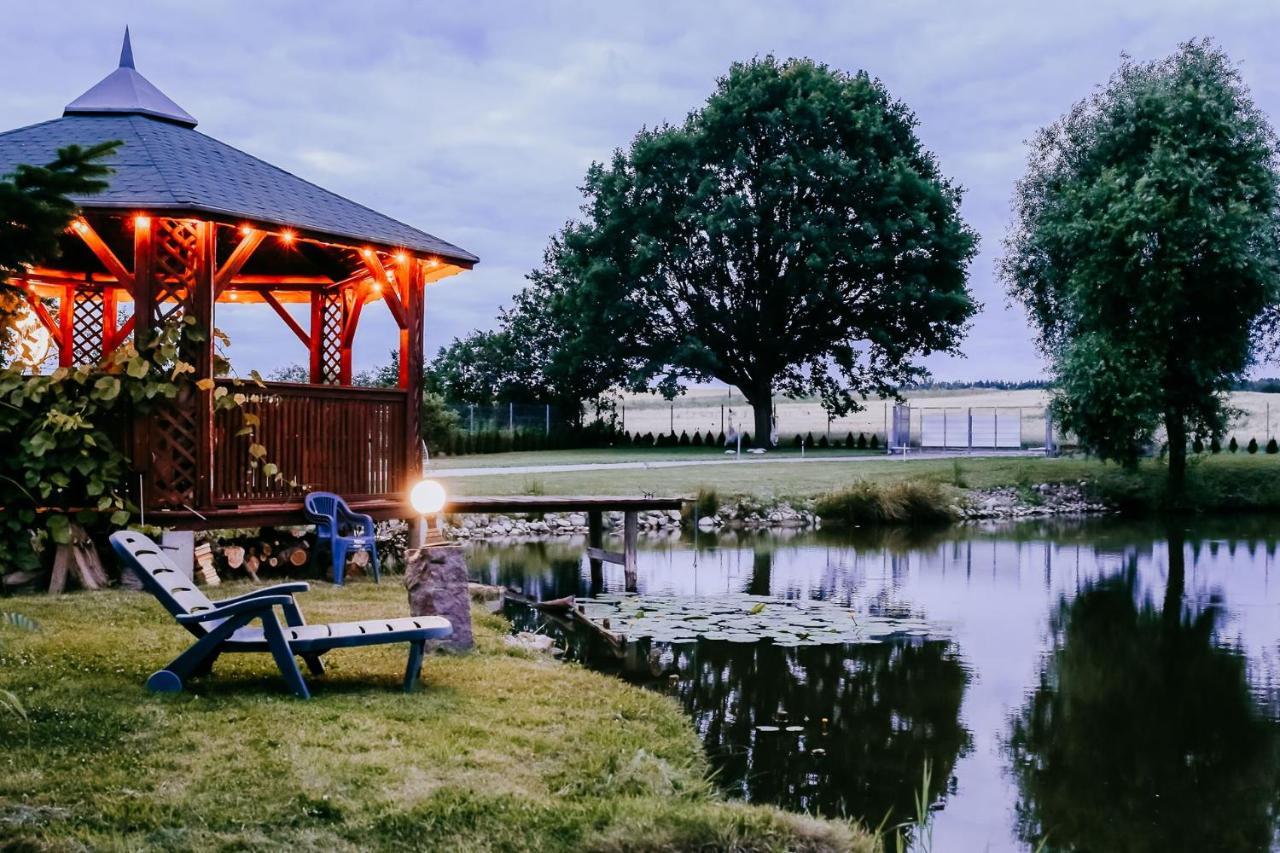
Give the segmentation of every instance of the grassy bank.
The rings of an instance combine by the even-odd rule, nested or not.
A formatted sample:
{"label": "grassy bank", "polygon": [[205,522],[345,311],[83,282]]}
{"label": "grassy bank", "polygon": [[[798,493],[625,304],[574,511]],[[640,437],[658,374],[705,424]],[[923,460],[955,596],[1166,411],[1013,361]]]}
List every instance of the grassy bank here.
{"label": "grassy bank", "polygon": [[[872,850],[873,840],[846,825],[720,800],[707,782],[707,765],[689,721],[670,700],[577,667],[535,659],[503,645],[504,621],[477,613],[478,652],[463,657],[429,657],[421,690],[407,697],[397,689],[404,662],[403,647],[337,651],[308,703],[287,697],[266,654],[221,659],[215,677],[178,696],[149,696],[142,686],[146,676],[185,647],[185,635],[148,595],[115,591],[0,600],[0,610],[18,610],[38,620],[41,630],[30,634],[0,627],[0,687],[18,695],[30,720],[0,710],[0,837],[3,849],[210,849],[555,851],[584,850]],[[404,591],[392,582],[338,589],[321,584],[301,600],[311,622],[365,618],[405,612]]]}
{"label": "grassy bank", "polygon": [[[1130,510],[1166,507],[1165,466],[1159,461],[1146,461],[1134,473],[1083,457],[978,457],[951,459],[905,459],[881,457],[799,464],[788,458],[759,463],[516,474],[509,473],[450,479],[447,487],[455,494],[480,495],[538,494],[627,494],[690,495],[713,490],[725,497],[749,495],[762,500],[814,498],[845,489],[858,482],[879,483],[917,482],[962,489],[987,489],[1085,481],[1100,496]],[[1213,511],[1239,509],[1268,511],[1280,509],[1280,456],[1241,454],[1200,455],[1190,466],[1187,498],[1195,507]],[[556,465],[570,461],[566,456],[556,460]]]}

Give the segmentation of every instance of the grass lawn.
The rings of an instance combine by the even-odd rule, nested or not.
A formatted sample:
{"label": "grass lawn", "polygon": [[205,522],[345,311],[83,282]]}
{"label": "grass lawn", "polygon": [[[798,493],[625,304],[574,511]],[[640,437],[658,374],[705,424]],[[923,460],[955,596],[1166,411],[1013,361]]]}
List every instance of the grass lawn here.
{"label": "grass lawn", "polygon": [[[1164,480],[1165,467],[1155,460],[1142,464],[1136,474],[1123,473],[1117,466],[1082,457],[981,457],[950,459],[890,458],[879,456],[847,462],[790,464],[789,459],[753,464],[517,474],[500,474],[449,479],[446,486],[452,493],[465,495],[558,494],[570,495],[619,494],[695,495],[700,489],[715,489],[721,496],[750,495],[761,499],[813,497],[842,488],[859,479],[880,482],[920,480],[973,489],[1085,480],[1097,483],[1110,496],[1121,502],[1154,500]],[[1262,509],[1280,508],[1280,456],[1225,453],[1201,456],[1192,463],[1189,478],[1192,487],[1204,486],[1206,505]],[[507,455],[524,459],[552,455],[532,453]],[[557,464],[569,462],[571,457],[561,456]]]}
{"label": "grass lawn", "polygon": [[[589,449],[529,451],[467,455],[452,457],[445,456],[432,458],[429,466],[440,469],[463,468],[497,468],[542,465],[588,464],[601,463],[723,460],[730,458],[722,448],[695,447],[645,448],[618,447]],[[805,448],[804,457],[841,457],[858,456],[883,459],[886,455],[883,450],[848,450],[841,448],[811,448]],[[770,450],[769,458],[793,459],[802,456],[799,449],[787,447]],[[756,458],[743,451],[743,458]]]}
{"label": "grass lawn", "polygon": [[[30,719],[0,710],[0,848],[18,850],[230,849],[519,851],[624,850],[873,850],[873,839],[849,826],[720,799],[707,782],[708,767],[689,721],[671,700],[581,668],[537,659],[502,644],[506,622],[477,612],[477,653],[428,657],[422,687],[410,696],[398,691],[406,654],[403,646],[338,651],[325,658],[330,672],[313,684],[314,699],[302,702],[286,694],[267,654],[223,657],[214,677],[177,696],[148,695],[143,686],[146,676],[184,648],[189,638],[148,594],[112,591],[0,600],[0,610],[22,611],[41,625],[33,634],[0,627],[0,687],[18,695]],[[336,588],[322,584],[300,598],[312,622],[404,614],[405,594],[395,581]]]}

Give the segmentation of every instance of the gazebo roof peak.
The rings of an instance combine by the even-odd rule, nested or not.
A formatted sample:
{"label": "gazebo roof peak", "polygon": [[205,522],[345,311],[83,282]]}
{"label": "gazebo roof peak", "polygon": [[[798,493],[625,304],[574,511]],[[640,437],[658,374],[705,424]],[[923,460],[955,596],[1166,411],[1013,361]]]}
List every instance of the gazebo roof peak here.
{"label": "gazebo roof peak", "polygon": [[135,114],[161,119],[193,129],[198,121],[178,105],[136,70],[129,31],[126,26],[118,67],[95,85],[66,106],[63,115]]}

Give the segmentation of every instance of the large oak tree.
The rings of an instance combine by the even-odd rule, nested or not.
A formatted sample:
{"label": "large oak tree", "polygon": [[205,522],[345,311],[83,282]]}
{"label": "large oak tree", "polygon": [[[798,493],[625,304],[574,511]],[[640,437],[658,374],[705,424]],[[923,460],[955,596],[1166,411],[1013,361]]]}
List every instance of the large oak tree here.
{"label": "large oak tree", "polygon": [[607,164],[593,164],[585,178],[583,218],[560,233],[532,285],[552,280],[562,288],[549,309],[563,312],[560,324],[593,354],[588,363],[605,364],[636,388],[653,382],[670,393],[681,379],[718,379],[740,389],[755,410],[755,436],[769,436],[773,394],[818,394],[835,415],[859,408],[861,395],[886,394],[924,374],[917,357],[955,349],[975,306],[965,285],[977,238],[959,217],[960,190],[941,175],[937,163],[916,137],[914,115],[866,73],[847,74],[806,59],[781,61],[768,57],[734,65],[705,104],[679,125],[645,129]]}
{"label": "large oak tree", "polygon": [[1001,270],[1011,294],[1028,308],[1056,381],[1055,407],[1061,424],[1102,457],[1133,465],[1162,427],[1168,444],[1170,484],[1176,493],[1184,484],[1188,439],[1221,435],[1229,418],[1225,395],[1249,368],[1269,305],[1276,303],[1280,255],[1276,137],[1227,57],[1207,42],[1186,43],[1172,57],[1148,64],[1126,60],[1107,85],[1033,138],[1028,171],[1015,194],[1016,217]]}

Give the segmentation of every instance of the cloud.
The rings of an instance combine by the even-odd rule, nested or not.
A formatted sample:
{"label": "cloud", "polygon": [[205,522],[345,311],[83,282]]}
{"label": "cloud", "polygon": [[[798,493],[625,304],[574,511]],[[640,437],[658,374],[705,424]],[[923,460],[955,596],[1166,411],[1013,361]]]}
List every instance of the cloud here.
{"label": "cloud", "polygon": [[[731,62],[763,54],[806,55],[845,70],[867,69],[916,111],[921,136],[947,174],[967,189],[963,212],[984,239],[970,279],[984,306],[964,347],[967,358],[934,357],[929,363],[940,378],[1028,377],[1041,371],[1021,309],[1008,309],[993,272],[1008,216],[1011,188],[1024,166],[1023,140],[1106,80],[1124,50],[1141,59],[1163,55],[1187,38],[1210,35],[1239,61],[1261,107],[1274,115],[1280,107],[1280,63],[1271,46],[1280,11],[1274,3],[1221,0],[1135,0],[1124,5],[1092,0],[1060,4],[992,2],[644,2],[404,2],[319,3],[299,1],[190,4],[64,0],[57,4],[24,4],[5,15],[10,48],[1,54],[0,127],[16,127],[56,116],[65,104],[112,68],[124,23],[132,24],[138,68],[201,121],[200,130],[475,252],[483,259],[477,268],[428,291],[428,340],[432,348],[475,327],[487,327],[540,258],[547,238],[579,210],[578,186],[589,163],[625,145],[638,128],[681,119],[701,102]],[[271,346],[276,317],[225,314],[238,359],[265,370],[291,355]],[[360,368],[382,360],[390,320],[375,315],[355,343]]]}

